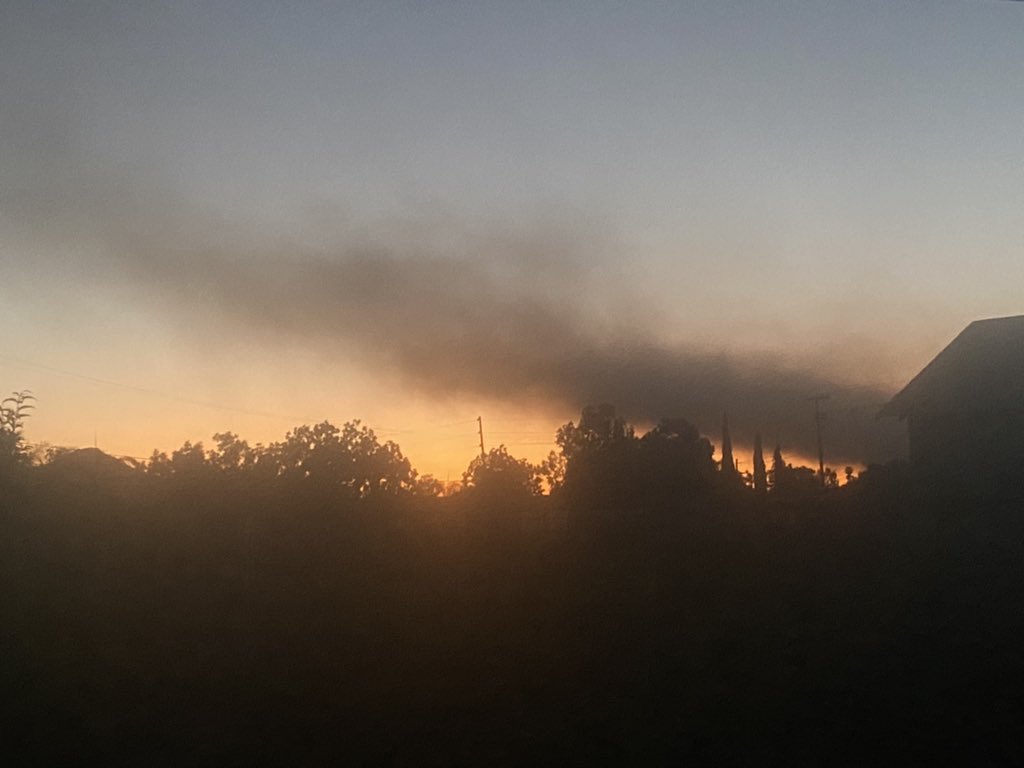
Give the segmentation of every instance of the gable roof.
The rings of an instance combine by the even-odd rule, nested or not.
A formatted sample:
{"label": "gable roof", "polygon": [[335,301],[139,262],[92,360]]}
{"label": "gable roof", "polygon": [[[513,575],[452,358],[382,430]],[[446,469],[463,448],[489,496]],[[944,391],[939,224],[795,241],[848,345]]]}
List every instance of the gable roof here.
{"label": "gable roof", "polygon": [[880,411],[879,416],[896,416],[903,418],[913,412],[957,412],[995,410],[1024,410],[1024,315],[973,321]]}
{"label": "gable roof", "polygon": [[133,475],[133,471],[127,463],[96,448],[73,449],[59,453],[50,461],[40,467],[41,471],[49,475],[60,475],[67,478],[81,480],[82,478],[120,480]]}

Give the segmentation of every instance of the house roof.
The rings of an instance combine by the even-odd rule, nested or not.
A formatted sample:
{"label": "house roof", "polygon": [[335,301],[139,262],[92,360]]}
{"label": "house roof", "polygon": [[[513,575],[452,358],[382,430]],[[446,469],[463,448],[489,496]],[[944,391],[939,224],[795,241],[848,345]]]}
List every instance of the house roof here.
{"label": "house roof", "polygon": [[1024,315],[1010,317],[980,320],[971,323],[889,402],[880,412],[879,416],[896,416],[903,418],[912,413],[929,412],[956,412],[998,410],[1024,410]]}
{"label": "house roof", "polygon": [[131,467],[123,461],[96,448],[74,449],[60,453],[41,467],[42,471],[49,474],[59,474],[65,477],[77,479],[88,478],[105,478],[113,480],[120,480],[133,474]]}

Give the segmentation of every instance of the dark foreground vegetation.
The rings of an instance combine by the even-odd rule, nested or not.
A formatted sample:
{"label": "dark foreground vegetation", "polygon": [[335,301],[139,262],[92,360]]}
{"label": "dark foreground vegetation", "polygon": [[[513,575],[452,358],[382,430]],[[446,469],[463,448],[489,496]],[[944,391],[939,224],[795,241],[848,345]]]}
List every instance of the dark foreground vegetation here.
{"label": "dark foreground vegetation", "polygon": [[0,679],[5,765],[279,765],[740,764],[1017,763],[1024,752],[1024,519],[1012,493],[952,498],[917,484],[903,466],[876,468],[843,488],[769,488],[764,494],[706,473],[701,439],[676,428],[668,450],[652,449],[631,473],[675,455],[677,484],[631,484],[600,463],[624,445],[570,449],[559,492],[541,497],[526,487],[470,478],[463,493],[446,498],[414,492],[359,495],[304,476],[256,478],[206,459],[176,473],[129,467],[95,452],[77,452],[35,467],[6,463],[0,507]]}

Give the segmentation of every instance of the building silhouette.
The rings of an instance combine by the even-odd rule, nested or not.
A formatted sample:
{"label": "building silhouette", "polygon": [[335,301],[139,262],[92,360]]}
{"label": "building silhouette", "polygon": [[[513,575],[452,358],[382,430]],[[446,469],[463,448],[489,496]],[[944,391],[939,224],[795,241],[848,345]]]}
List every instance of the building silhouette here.
{"label": "building silhouette", "polygon": [[1021,491],[1021,465],[1024,460],[1024,315],[973,321],[882,409],[879,416],[894,416],[907,421],[910,459],[916,473],[931,483],[944,487],[985,493]]}

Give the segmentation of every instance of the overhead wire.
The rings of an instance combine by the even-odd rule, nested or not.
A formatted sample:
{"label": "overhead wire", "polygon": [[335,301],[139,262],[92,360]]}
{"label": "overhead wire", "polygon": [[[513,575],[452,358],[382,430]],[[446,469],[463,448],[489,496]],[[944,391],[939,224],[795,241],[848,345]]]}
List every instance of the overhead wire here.
{"label": "overhead wire", "polygon": [[311,418],[237,407],[177,395],[153,389],[74,372],[58,368],[11,357],[7,355],[0,355],[0,361],[5,361],[13,365],[36,369],[54,374],[139,393],[201,407],[259,417],[306,422],[317,421]]}
{"label": "overhead wire", "polygon": [[[321,421],[311,417],[247,408],[182,396],[151,388],[89,375],[0,353],[0,363],[32,369],[79,380],[194,406],[255,417],[309,424]],[[417,427],[395,427],[377,426],[358,420],[361,424],[380,436],[424,434],[476,423],[476,419],[464,419]],[[477,432],[466,432],[434,436],[434,441],[476,438]],[[531,432],[494,431],[498,435],[538,436],[545,433]],[[530,419],[498,419],[494,421],[521,423],[530,422]],[[140,461],[139,457],[126,456]]]}

